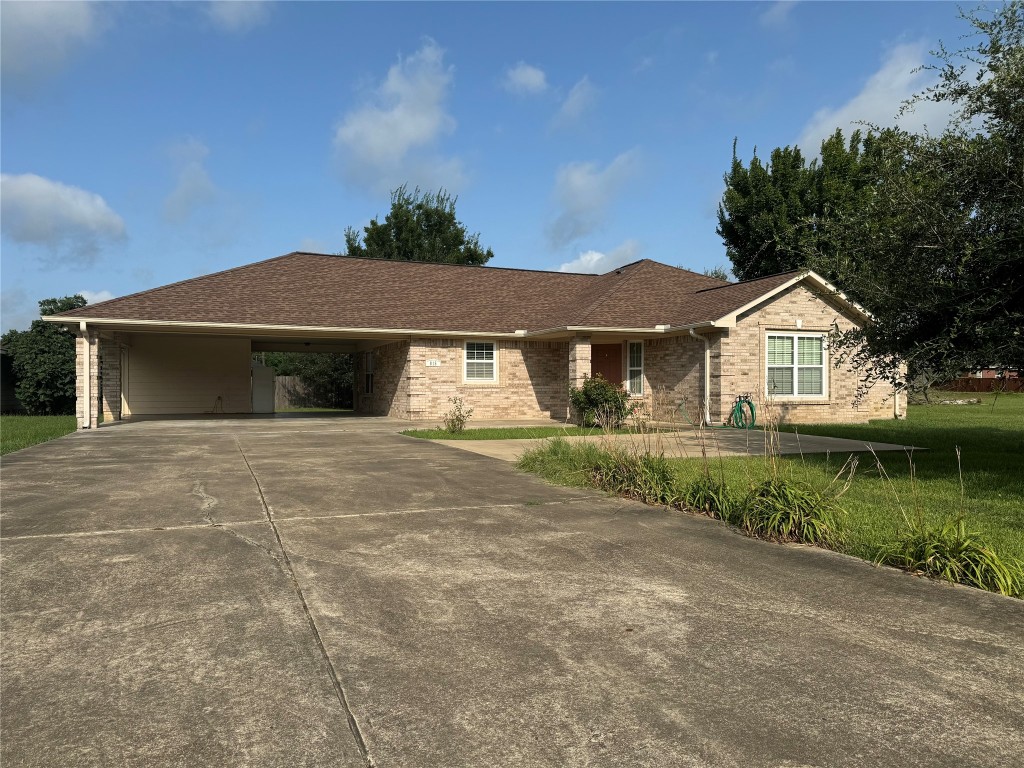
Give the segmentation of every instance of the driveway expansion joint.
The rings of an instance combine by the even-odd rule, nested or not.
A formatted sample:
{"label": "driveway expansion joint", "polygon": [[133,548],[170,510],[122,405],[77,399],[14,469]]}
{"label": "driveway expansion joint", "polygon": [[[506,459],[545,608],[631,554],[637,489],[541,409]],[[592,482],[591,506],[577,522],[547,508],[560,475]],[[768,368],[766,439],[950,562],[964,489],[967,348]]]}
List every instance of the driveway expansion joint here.
{"label": "driveway expansion joint", "polygon": [[366,762],[368,768],[373,768],[374,764],[357,721],[349,704],[348,699],[315,621],[295,572],[258,478],[253,470],[239,441],[236,436],[235,444],[256,486],[266,520],[270,526],[282,555],[283,564],[298,597],[314,640],[326,665],[337,697],[345,713],[350,731],[363,758]]}

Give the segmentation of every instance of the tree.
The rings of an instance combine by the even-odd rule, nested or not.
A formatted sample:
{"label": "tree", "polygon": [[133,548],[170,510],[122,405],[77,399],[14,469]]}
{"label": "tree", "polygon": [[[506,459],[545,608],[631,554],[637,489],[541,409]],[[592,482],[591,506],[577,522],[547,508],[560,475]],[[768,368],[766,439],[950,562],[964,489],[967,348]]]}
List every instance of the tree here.
{"label": "tree", "polygon": [[740,279],[807,266],[829,278],[874,314],[868,326],[834,338],[840,359],[861,365],[867,385],[882,379],[902,387],[915,378],[944,379],[980,367],[1024,368],[1024,69],[1024,3],[1015,0],[990,11],[960,13],[975,30],[976,43],[952,54],[943,47],[934,53],[939,63],[926,67],[938,73],[938,83],[907,101],[904,111],[923,101],[945,102],[954,108],[954,121],[940,136],[872,126],[862,141],[857,131],[846,146],[838,132],[822,145],[821,161],[800,167],[789,147],[772,153],[773,164],[763,169],[755,156],[748,170],[734,156],[719,214],[719,230]]}
{"label": "tree", "polygon": [[871,181],[856,206],[821,223],[829,246],[818,245],[807,253],[808,262],[819,265],[875,315],[864,329],[846,334],[837,341],[848,357],[863,365],[870,379],[905,385],[904,363],[911,376],[946,380],[964,371],[986,367],[1024,369],[1024,4],[1017,0],[983,17],[981,10],[961,14],[981,37],[973,46],[952,54],[942,47],[937,51],[939,83],[910,100],[906,109],[922,101],[948,102],[957,110],[953,124],[938,137],[895,129],[880,131],[867,154],[866,175]]}
{"label": "tree", "polygon": [[837,131],[821,144],[821,159],[806,160],[798,146],[773,149],[768,164],[763,164],[755,151],[748,168],[737,156],[734,142],[731,169],[725,177],[726,189],[719,207],[717,233],[722,237],[733,273],[740,281],[807,267],[807,254],[821,236],[818,224],[823,218],[847,211],[857,204],[860,192],[866,182],[861,171],[862,145],[871,143],[870,137],[862,143],[862,133],[855,130],[847,144],[841,131]]}
{"label": "tree", "polygon": [[494,257],[491,249],[484,250],[479,244],[479,234],[468,234],[466,227],[456,218],[455,209],[457,199],[442,189],[435,193],[421,191],[418,187],[412,192],[404,185],[392,192],[390,211],[382,224],[375,218],[364,228],[362,236],[352,227],[345,229],[346,255],[351,256],[397,260],[482,265]]}
{"label": "tree", "polygon": [[706,276],[721,280],[727,282],[731,282],[729,271],[725,266],[717,265],[703,270],[703,274]]}
{"label": "tree", "polygon": [[[74,335],[58,325],[38,319],[32,322],[29,331],[12,330],[4,334],[0,343],[11,356],[16,396],[29,414],[36,415],[52,415],[75,414],[76,355]],[[68,297],[45,299],[39,302],[40,314],[45,316],[86,306],[87,302],[80,294]]]}

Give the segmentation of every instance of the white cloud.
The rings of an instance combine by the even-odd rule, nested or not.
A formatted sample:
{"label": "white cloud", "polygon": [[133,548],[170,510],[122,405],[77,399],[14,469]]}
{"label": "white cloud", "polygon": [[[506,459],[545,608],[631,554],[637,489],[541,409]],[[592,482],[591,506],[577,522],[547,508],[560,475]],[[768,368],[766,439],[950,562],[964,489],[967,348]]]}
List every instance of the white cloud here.
{"label": "white cloud", "polygon": [[779,27],[785,25],[788,20],[791,13],[796,4],[795,0],[779,0],[776,2],[772,3],[770,7],[759,15],[759,21],[762,26],[769,27]]}
{"label": "white cloud", "polygon": [[553,119],[552,126],[556,128],[566,128],[579,121],[596,103],[599,91],[591,82],[588,76],[584,76],[572,88]]}
{"label": "white cloud", "polygon": [[577,258],[569,262],[564,263],[559,266],[559,272],[602,274],[637,260],[640,253],[640,246],[635,240],[627,240],[608,253],[592,250],[581,252]]}
{"label": "white cloud", "polygon": [[83,2],[64,3],[52,2],[4,2],[2,12],[3,22],[0,26],[0,65],[4,89],[11,88],[17,91],[29,90],[43,80],[57,73],[78,48],[94,39],[100,31],[97,16],[98,4]]}
{"label": "white cloud", "polygon": [[559,212],[547,233],[552,247],[561,248],[599,228],[611,202],[625,184],[637,174],[640,161],[640,151],[634,148],[619,155],[603,169],[592,162],[569,163],[560,167],[556,175],[554,195]]}
{"label": "white cloud", "polygon": [[870,76],[859,93],[841,106],[822,108],[815,113],[804,128],[798,143],[807,156],[817,155],[821,142],[840,127],[847,137],[856,128],[865,129],[858,122],[873,123],[883,127],[896,124],[910,131],[919,131],[927,127],[933,133],[941,132],[948,123],[953,111],[948,103],[923,102],[897,120],[896,115],[904,101],[931,84],[934,75],[926,71],[916,71],[926,60],[927,46],[922,42],[897,45],[887,53],[880,68]]}
{"label": "white cloud", "polygon": [[13,175],[1,174],[0,179],[0,216],[4,235],[14,242],[42,246],[49,249],[53,256],[86,263],[94,261],[101,240],[118,240],[127,236],[124,221],[112,210],[101,196],[73,186],[67,185],[32,174]]}
{"label": "white cloud", "polygon": [[443,63],[444,52],[433,40],[427,39],[419,51],[391,66],[385,79],[375,90],[370,103],[349,112],[342,119],[335,132],[334,145],[348,179],[378,192],[384,192],[404,183],[430,188],[443,186],[454,191],[465,183],[465,175],[461,160],[455,157],[443,157],[436,152],[436,145],[441,138],[454,132],[456,123],[445,107],[453,77],[454,68]]}
{"label": "white cloud", "polygon": [[114,295],[108,290],[93,291],[85,290],[80,290],[77,293],[85,298],[88,304],[94,304],[110,300],[114,298]]}
{"label": "white cloud", "polygon": [[238,0],[216,0],[206,5],[206,14],[214,25],[227,32],[237,34],[242,34],[266,22],[270,15],[270,3],[262,1]]}
{"label": "white cloud", "polygon": [[199,140],[189,137],[172,146],[169,153],[177,168],[177,182],[175,187],[165,199],[163,206],[163,216],[166,221],[173,223],[181,223],[189,219],[196,210],[206,204],[214,201],[217,195],[217,190],[204,164],[210,150]]}
{"label": "white cloud", "polygon": [[509,92],[523,95],[543,93],[548,87],[546,76],[543,70],[521,61],[506,71],[502,86]]}
{"label": "white cloud", "polygon": [[638,74],[651,68],[656,64],[654,56],[644,56],[633,69],[633,73]]}

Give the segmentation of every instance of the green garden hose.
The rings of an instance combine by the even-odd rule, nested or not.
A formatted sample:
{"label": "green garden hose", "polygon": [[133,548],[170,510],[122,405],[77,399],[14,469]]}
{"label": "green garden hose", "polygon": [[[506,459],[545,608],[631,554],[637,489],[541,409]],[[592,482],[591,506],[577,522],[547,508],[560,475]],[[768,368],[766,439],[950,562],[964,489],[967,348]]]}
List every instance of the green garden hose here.
{"label": "green garden hose", "polygon": [[756,419],[756,408],[750,397],[745,395],[737,398],[734,404],[730,417],[730,425],[736,428],[749,429],[754,427]]}
{"label": "green garden hose", "polygon": [[[749,395],[742,395],[735,400],[729,418],[724,425],[717,425],[707,424],[706,427],[716,429],[738,428],[743,429],[753,429],[756,419],[756,408]],[[685,408],[685,404],[681,404],[679,410],[690,425],[697,427],[690,418]]]}

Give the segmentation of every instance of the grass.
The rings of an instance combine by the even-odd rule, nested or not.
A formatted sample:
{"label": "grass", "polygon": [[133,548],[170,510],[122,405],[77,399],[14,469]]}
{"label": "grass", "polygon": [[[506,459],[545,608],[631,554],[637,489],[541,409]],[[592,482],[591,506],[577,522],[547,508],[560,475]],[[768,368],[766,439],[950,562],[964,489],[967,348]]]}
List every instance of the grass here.
{"label": "grass", "polygon": [[[1024,394],[973,395],[982,399],[982,404],[958,406],[928,405],[910,406],[906,421],[874,421],[864,425],[815,425],[798,427],[800,433],[912,445],[927,449],[910,454],[884,453],[878,455],[891,482],[881,475],[872,454],[861,454],[858,475],[843,501],[847,512],[847,546],[849,553],[868,558],[891,541],[893,528],[904,521],[893,499],[909,511],[920,509],[927,524],[940,526],[944,518],[959,511],[961,504],[960,471],[963,477],[964,514],[968,527],[979,533],[1001,554],[1024,560]],[[788,460],[809,474],[827,473],[842,457],[809,456]],[[911,482],[911,460],[917,482]],[[962,454],[958,468],[957,446]]]}
{"label": "grass", "polygon": [[[910,445],[926,450],[857,454],[858,466],[829,522],[836,530],[830,547],[865,559],[895,562],[904,556],[906,568],[945,576],[934,569],[913,566],[913,544],[905,537],[921,530],[933,531],[946,551],[979,542],[1000,560],[1024,560],[1024,394],[980,395],[981,405],[952,406],[928,405],[910,406],[906,421],[881,420],[859,425],[816,425],[785,428],[800,433]],[[780,477],[792,486],[822,493],[834,485],[850,454],[780,456],[773,462],[761,457],[709,457],[706,466],[702,459],[671,459],[678,498],[692,501],[691,508],[714,508],[723,483],[733,498],[741,498],[755,488]],[[519,466],[560,484],[582,486],[595,484],[592,470],[599,446],[582,447],[562,441],[524,456]]]}
{"label": "grass", "polygon": [[0,419],[0,456],[65,435],[75,431],[77,427],[76,416],[46,416],[2,415]]}
{"label": "grass", "polygon": [[[563,426],[485,428],[469,429],[456,433],[450,433],[441,428],[410,430],[402,432],[402,434],[422,439],[441,440],[494,440],[517,439],[534,439],[571,436],[596,436],[608,433],[600,427],[585,428],[567,425]],[[617,434],[626,434],[631,432],[627,428],[613,431]]]}

